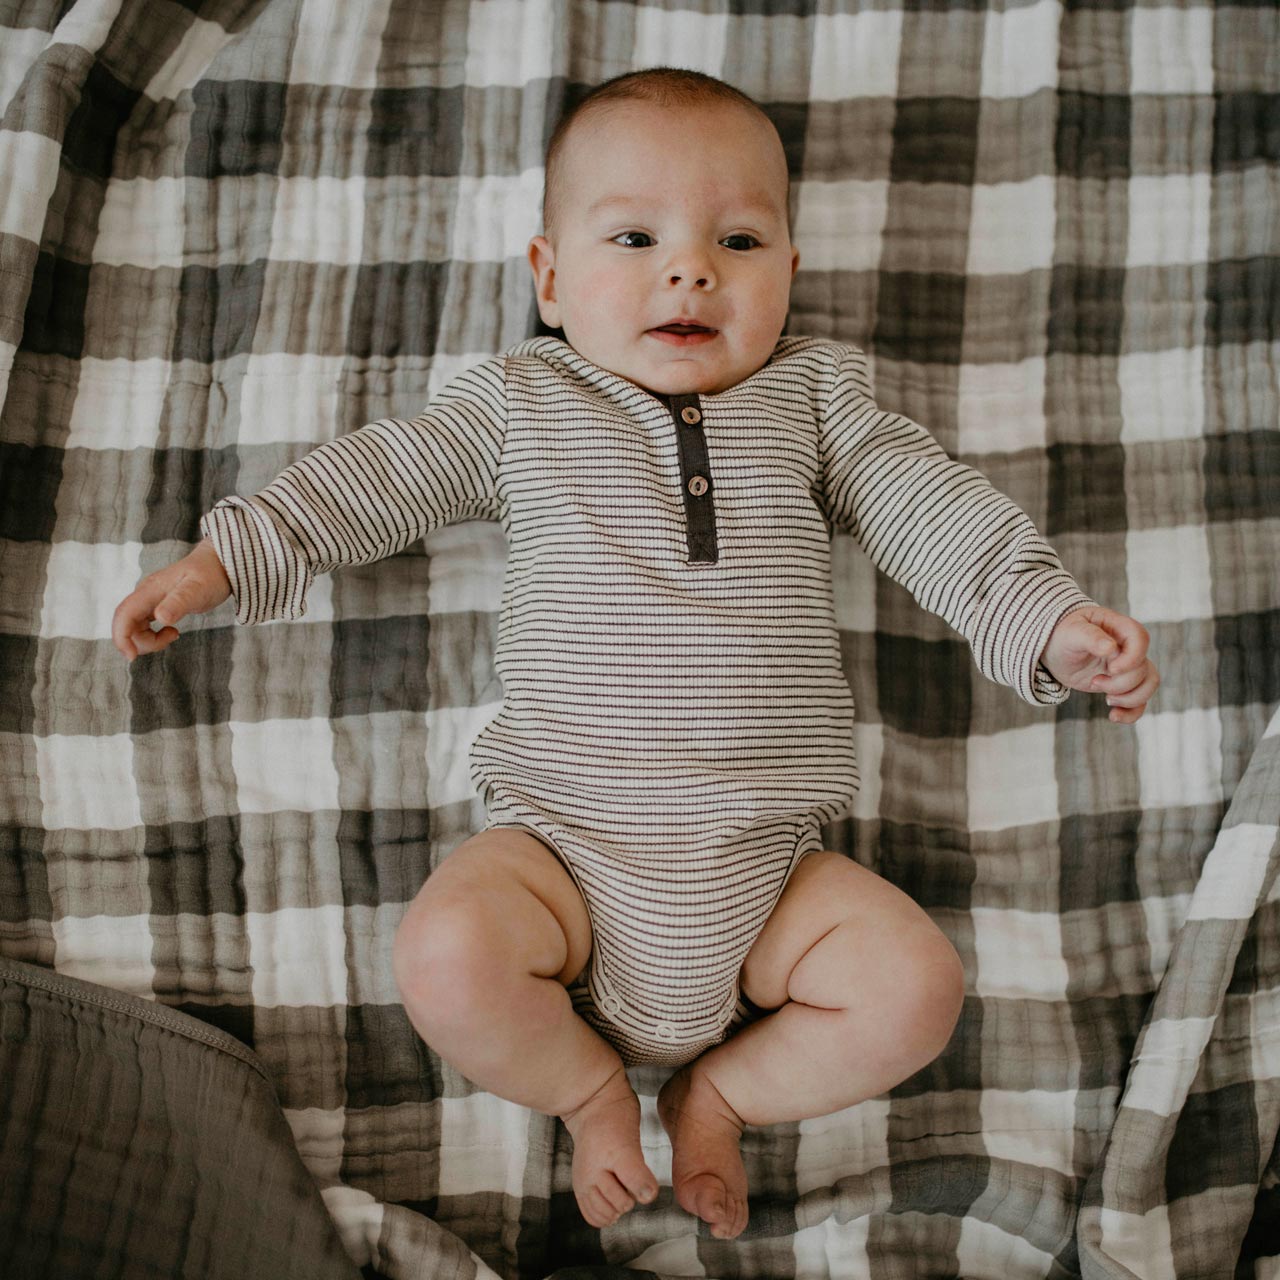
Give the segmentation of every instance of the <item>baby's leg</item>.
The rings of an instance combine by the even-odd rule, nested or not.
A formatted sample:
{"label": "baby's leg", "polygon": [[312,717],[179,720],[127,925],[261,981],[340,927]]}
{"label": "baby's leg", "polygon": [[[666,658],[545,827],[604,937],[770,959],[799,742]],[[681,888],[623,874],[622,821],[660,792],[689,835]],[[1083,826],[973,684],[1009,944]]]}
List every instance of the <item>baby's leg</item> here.
{"label": "baby's leg", "polygon": [[393,956],[395,976],[412,1024],[431,1047],[474,1084],[501,1097],[563,1119],[574,1141],[573,1185],[583,1216],[595,1227],[612,1223],[638,1200],[649,1201],[657,1195],[657,1182],[644,1160],[639,1141],[640,1109],[618,1054],[574,1013],[565,988],[585,967],[591,948],[590,920],[578,889],[553,852],[530,834],[495,827],[466,841],[433,873],[410,906],[396,934]]}
{"label": "baby's leg", "polygon": [[883,1092],[934,1060],[949,1040],[963,1003],[963,969],[954,949],[921,908],[897,888],[839,853],[818,853],[802,860],[742,965],[741,988],[752,1002],[772,1012],[675,1074],[659,1094],[659,1113],[673,1141],[673,1182],[679,1203],[711,1224],[713,1234],[729,1238],[746,1226],[746,1181],[737,1145],[743,1125],[793,1121],[828,1114]]}

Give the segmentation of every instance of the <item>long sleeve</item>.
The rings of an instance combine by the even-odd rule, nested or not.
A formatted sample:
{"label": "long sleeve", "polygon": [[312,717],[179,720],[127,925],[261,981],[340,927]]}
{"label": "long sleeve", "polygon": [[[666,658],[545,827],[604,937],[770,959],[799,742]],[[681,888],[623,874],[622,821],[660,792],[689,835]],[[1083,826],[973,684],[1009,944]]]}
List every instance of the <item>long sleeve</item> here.
{"label": "long sleeve", "polygon": [[1068,611],[1091,603],[1023,511],[975,470],[953,460],[922,427],[902,416],[882,411],[874,402],[865,357],[850,347],[836,365],[821,426],[822,503],[829,522],[853,534],[876,566],[912,593],[922,607],[942,617],[968,641],[979,669],[990,679],[1010,686],[1029,702],[1049,705],[1064,700],[1068,691],[1038,661],[1056,622]]}
{"label": "long sleeve", "polygon": [[311,451],[251,498],[226,497],[202,518],[200,531],[211,539],[231,581],[240,623],[299,618],[305,611],[307,593],[315,575],[342,565],[367,563],[399,551],[434,529],[456,520],[498,517],[497,476],[507,423],[503,357],[494,357],[454,378],[419,416],[411,420],[380,420]]}

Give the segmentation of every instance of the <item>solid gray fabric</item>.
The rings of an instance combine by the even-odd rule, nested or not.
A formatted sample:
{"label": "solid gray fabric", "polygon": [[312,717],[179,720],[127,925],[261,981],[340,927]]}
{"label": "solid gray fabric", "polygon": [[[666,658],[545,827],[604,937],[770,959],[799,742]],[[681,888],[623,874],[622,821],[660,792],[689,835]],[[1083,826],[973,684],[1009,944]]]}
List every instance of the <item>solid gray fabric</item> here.
{"label": "solid gray fabric", "polygon": [[49,1280],[250,1280],[254,1279],[347,1280],[358,1275],[303,1163],[265,1072],[253,1054],[233,1038],[183,1013],[15,961],[0,960],[0,1276]]}

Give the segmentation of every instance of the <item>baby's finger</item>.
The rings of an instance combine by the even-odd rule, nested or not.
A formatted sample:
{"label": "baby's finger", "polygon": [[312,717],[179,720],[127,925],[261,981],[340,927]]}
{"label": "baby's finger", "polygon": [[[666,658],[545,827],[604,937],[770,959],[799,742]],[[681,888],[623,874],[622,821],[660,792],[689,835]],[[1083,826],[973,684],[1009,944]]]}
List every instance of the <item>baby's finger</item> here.
{"label": "baby's finger", "polygon": [[1148,663],[1145,661],[1135,669],[1115,675],[1101,675],[1095,678],[1093,685],[1098,692],[1118,696],[1130,693],[1146,680],[1148,675]]}
{"label": "baby's finger", "polygon": [[1159,674],[1153,664],[1147,663],[1141,681],[1130,691],[1124,693],[1107,695],[1107,704],[1113,709],[1109,719],[1115,722],[1133,723],[1140,716],[1161,682]]}
{"label": "baby's finger", "polygon": [[1107,615],[1099,624],[1107,630],[1119,645],[1119,650],[1107,663],[1108,673],[1113,676],[1140,669],[1146,658],[1150,641],[1149,634],[1142,625],[1130,617],[1107,610]]}
{"label": "baby's finger", "polygon": [[166,627],[157,632],[148,628],[136,633],[132,638],[138,656],[151,653],[157,652],[167,647],[180,637],[180,633],[176,628]]}
{"label": "baby's finger", "polygon": [[112,640],[119,651],[130,660],[138,655],[137,638],[148,629],[147,624],[153,616],[153,607],[164,596],[164,590],[145,578],[133,592],[118,605],[113,615],[111,630]]}

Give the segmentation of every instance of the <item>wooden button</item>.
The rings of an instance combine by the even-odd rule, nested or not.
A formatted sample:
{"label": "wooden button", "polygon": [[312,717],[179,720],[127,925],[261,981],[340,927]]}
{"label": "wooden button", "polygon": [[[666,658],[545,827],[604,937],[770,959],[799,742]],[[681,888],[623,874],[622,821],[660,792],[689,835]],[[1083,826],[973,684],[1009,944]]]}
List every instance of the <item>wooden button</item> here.
{"label": "wooden button", "polygon": [[706,478],[700,475],[695,475],[688,483],[688,489],[691,494],[696,497],[700,497],[706,493],[709,487]]}
{"label": "wooden button", "polygon": [[700,422],[702,416],[699,410],[692,406],[687,406],[681,410],[681,417],[684,422],[689,425],[695,425]]}

